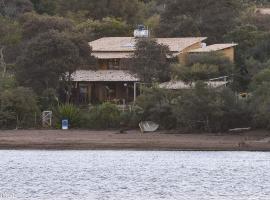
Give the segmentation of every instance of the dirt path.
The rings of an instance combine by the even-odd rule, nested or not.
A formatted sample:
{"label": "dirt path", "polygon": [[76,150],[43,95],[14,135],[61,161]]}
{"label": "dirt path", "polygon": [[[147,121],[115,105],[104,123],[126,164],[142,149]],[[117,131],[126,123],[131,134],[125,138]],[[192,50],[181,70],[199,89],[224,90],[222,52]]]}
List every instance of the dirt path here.
{"label": "dirt path", "polygon": [[72,149],[76,150],[101,149],[125,149],[148,150],[241,150],[264,151],[270,151],[270,132],[264,131],[253,131],[241,134],[225,134],[221,135],[205,134],[171,134],[159,133],[141,134],[137,131],[130,131],[126,134],[118,134],[117,131],[91,131],[73,130],[69,131],[53,130],[21,130],[15,131],[0,131],[0,149]]}

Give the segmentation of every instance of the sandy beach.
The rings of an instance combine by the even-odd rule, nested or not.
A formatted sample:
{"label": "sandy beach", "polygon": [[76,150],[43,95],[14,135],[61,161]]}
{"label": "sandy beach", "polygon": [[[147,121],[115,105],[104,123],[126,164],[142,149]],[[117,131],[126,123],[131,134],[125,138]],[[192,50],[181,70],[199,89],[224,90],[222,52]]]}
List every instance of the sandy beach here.
{"label": "sandy beach", "polygon": [[207,134],[166,134],[166,132],[162,132],[141,134],[139,131],[128,131],[124,134],[120,134],[119,131],[96,131],[74,130],[67,131],[57,130],[14,130],[10,131],[0,131],[0,149],[38,149],[61,150],[81,150],[104,149],[116,149],[153,150],[202,150],[225,151],[236,151],[240,150],[247,151],[270,151],[270,132],[266,131],[250,131],[245,133]]}

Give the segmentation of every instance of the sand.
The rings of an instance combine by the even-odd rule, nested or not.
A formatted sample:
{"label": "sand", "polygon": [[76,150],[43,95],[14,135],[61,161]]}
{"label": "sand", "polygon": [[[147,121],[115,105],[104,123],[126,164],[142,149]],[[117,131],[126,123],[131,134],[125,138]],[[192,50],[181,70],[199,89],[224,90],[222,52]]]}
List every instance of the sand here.
{"label": "sand", "polygon": [[143,150],[202,150],[225,151],[270,151],[270,132],[266,131],[251,131],[244,133],[205,134],[168,134],[165,132],[150,133],[142,134],[138,131],[129,131],[125,134],[120,134],[119,131],[97,131],[75,130],[61,131],[63,130],[14,130],[10,131],[0,131],[0,149],[18,149],[63,150],[100,150],[115,149],[120,150],[124,149]]}

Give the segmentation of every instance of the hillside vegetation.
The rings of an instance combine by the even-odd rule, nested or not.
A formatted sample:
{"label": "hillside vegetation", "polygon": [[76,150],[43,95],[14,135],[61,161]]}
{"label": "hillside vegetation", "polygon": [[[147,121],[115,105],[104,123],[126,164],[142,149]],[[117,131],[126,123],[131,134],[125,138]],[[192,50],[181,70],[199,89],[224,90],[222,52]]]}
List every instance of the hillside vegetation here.
{"label": "hillside vegetation", "polygon": [[[134,126],[141,120],[152,120],[158,122],[165,128],[179,128],[217,132],[240,126],[252,126],[256,128],[270,128],[270,120],[270,15],[264,15],[256,11],[258,7],[269,6],[269,0],[254,1],[246,0],[97,0],[0,0],[0,128],[31,127],[39,123],[36,116],[40,116],[40,111],[51,109],[58,109],[61,103],[70,103],[71,83],[71,74],[78,69],[94,69],[97,61],[91,54],[91,50],[88,46],[88,42],[107,36],[132,36],[133,29],[139,24],[143,24],[149,27],[152,37],[179,37],[206,36],[208,44],[227,42],[238,43],[235,63],[228,63],[222,58],[218,61],[209,55],[205,58],[196,59],[188,66],[182,66],[178,63],[171,64],[166,62],[166,47],[157,45],[155,40],[144,41],[136,46],[144,46],[146,51],[155,48],[159,49],[159,54],[153,55],[147,61],[149,66],[155,66],[155,75],[143,74],[146,80],[152,83],[166,81],[172,76],[187,82],[198,82],[196,88],[192,90],[178,93],[172,93],[155,88],[149,89],[139,98],[137,104],[138,108],[122,116],[107,104],[94,109],[103,119],[107,119],[100,110],[114,110],[114,116],[108,118],[117,118],[117,122],[111,122],[114,128],[121,125]],[[231,76],[232,82],[225,91],[211,91],[202,83],[210,78],[223,75]],[[99,119],[92,111],[91,116],[87,114],[75,125],[82,127],[81,123],[86,120],[95,120],[95,125]],[[129,65],[133,66],[144,60],[139,60],[145,52],[138,52]],[[237,97],[244,92],[248,98],[242,101]],[[111,128],[107,124],[105,128]]]}

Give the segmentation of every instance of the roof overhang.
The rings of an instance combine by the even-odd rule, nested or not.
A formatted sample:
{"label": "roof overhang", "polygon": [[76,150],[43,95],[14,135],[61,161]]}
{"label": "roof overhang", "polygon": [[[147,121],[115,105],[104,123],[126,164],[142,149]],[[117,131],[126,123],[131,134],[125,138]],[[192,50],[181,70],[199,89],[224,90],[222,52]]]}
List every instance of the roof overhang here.
{"label": "roof overhang", "polygon": [[230,44],[217,44],[211,45],[204,47],[188,51],[190,52],[188,53],[203,53],[212,52],[219,51],[234,47],[238,45],[239,44],[232,43]]}
{"label": "roof overhang", "polygon": [[140,80],[136,76],[132,74],[128,71],[122,70],[100,70],[96,71],[92,70],[77,70],[76,72],[72,74],[72,81],[75,82],[137,82]]}
{"label": "roof overhang", "polygon": [[[137,39],[133,37],[105,37],[88,43],[92,47],[92,51],[96,53],[98,52],[102,52],[102,53],[106,52],[110,53],[115,52],[135,52],[136,42]],[[171,52],[180,52],[191,46],[195,44],[203,41],[207,39],[206,37],[184,37],[180,38],[156,38],[157,43],[162,44],[168,46]]]}

